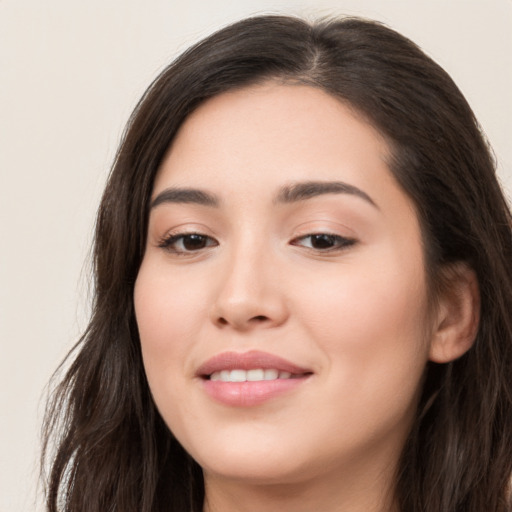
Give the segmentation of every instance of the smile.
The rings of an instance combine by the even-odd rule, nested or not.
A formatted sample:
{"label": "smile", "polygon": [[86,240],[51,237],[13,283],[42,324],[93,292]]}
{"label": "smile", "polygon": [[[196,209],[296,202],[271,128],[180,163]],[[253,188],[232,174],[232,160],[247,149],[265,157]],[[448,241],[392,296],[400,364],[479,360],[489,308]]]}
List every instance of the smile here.
{"label": "smile", "polygon": [[212,373],[209,378],[213,381],[232,382],[243,382],[247,381],[251,382],[262,381],[269,381],[279,379],[285,379],[296,378],[300,376],[286,371],[281,371],[277,369],[254,369],[246,370],[242,369],[224,370]]}
{"label": "smile", "polygon": [[218,403],[232,407],[244,407],[257,406],[296,389],[303,383],[309,380],[313,372],[278,356],[260,351],[250,351],[245,353],[225,352],[213,357],[200,366],[196,374],[200,379],[203,389],[209,397]]}

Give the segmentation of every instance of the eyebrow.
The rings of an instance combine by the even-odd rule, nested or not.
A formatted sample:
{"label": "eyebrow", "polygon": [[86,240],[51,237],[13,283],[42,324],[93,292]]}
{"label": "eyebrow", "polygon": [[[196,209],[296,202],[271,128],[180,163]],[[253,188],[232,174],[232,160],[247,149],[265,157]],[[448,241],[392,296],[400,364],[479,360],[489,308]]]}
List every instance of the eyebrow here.
{"label": "eyebrow", "polygon": [[150,207],[151,209],[165,203],[188,203],[197,204],[210,207],[219,207],[220,202],[217,196],[202,190],[191,188],[185,188],[171,187],[158,194],[156,198],[151,203]]}
{"label": "eyebrow", "polygon": [[329,194],[345,194],[354,195],[364,200],[375,208],[379,209],[377,205],[369,195],[357,187],[340,181],[307,181],[293,184],[283,187],[278,194],[276,198],[276,203],[291,203],[305,200],[322,195]]}
{"label": "eyebrow", "polygon": [[[378,209],[377,205],[370,196],[360,189],[352,185],[338,181],[308,181],[291,184],[282,187],[276,196],[273,202],[288,204],[310,199],[321,195],[332,194],[347,194],[357,196]],[[220,204],[220,199],[215,195],[200,189],[172,187],[164,190],[151,202],[150,207],[152,209],[162,204],[168,203],[181,204],[187,203],[196,204],[209,207],[218,207]]]}

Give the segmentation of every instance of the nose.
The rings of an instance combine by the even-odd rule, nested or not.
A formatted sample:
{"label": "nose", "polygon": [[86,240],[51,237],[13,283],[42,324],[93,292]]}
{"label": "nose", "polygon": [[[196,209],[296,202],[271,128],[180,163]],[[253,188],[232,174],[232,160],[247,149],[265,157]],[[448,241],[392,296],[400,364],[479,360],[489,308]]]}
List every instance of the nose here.
{"label": "nose", "polygon": [[258,254],[248,254],[248,251],[241,251],[224,263],[225,270],[221,271],[218,276],[220,285],[212,307],[211,318],[218,328],[231,328],[240,331],[249,331],[255,329],[277,327],[285,323],[288,317],[287,303],[284,290],[283,283],[278,277],[278,270],[271,258]]}

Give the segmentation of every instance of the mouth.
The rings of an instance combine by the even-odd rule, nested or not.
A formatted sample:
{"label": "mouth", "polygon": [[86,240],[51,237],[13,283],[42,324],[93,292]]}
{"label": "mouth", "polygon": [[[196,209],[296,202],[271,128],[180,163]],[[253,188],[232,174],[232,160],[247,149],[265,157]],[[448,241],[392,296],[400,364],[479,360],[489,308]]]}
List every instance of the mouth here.
{"label": "mouth", "polygon": [[310,372],[296,374],[286,371],[280,370],[273,368],[266,369],[260,368],[246,370],[242,369],[234,369],[230,370],[226,369],[214,372],[212,374],[204,376],[207,380],[226,382],[247,382],[270,381],[281,379],[291,379],[304,377],[311,374]]}
{"label": "mouth", "polygon": [[217,355],[208,360],[198,368],[196,375],[207,380],[228,382],[265,381],[303,377],[314,373],[310,370],[299,366],[279,356],[265,352],[252,350],[247,352],[240,353],[236,352],[225,352]]}
{"label": "mouth", "polygon": [[314,373],[276,355],[258,351],[251,351],[243,353],[226,352],[213,357],[200,366],[196,374],[201,380],[204,389],[209,397],[220,403],[233,407],[247,407],[261,404],[298,387],[301,383],[306,382]]}

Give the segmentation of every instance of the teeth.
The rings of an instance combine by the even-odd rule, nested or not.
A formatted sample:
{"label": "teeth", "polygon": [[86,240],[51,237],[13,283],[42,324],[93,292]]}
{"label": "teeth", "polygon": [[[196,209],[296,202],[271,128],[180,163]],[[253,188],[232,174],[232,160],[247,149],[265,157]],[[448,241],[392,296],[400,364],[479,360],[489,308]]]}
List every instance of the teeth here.
{"label": "teeth", "polygon": [[246,380],[249,381],[259,381],[264,380],[264,371],[261,369],[251,369],[246,372]]}
{"label": "teeth", "polygon": [[247,372],[243,370],[234,369],[236,370],[231,370],[229,380],[232,382],[243,382],[247,380]]}
{"label": "teeth", "polygon": [[264,380],[274,380],[278,378],[279,374],[278,370],[272,369],[268,369],[264,370]]}
{"label": "teeth", "polygon": [[249,370],[237,369],[231,370],[224,370],[210,374],[210,380],[215,381],[231,382],[260,381],[266,380],[287,379],[292,378],[292,373],[284,371],[279,371],[276,369],[251,369]]}

